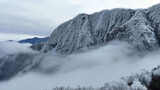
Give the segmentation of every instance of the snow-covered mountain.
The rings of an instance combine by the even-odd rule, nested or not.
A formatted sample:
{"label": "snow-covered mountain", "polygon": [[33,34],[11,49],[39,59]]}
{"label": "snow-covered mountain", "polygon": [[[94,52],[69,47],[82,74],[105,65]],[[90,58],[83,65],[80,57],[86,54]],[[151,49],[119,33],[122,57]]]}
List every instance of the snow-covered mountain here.
{"label": "snow-covered mountain", "polygon": [[137,48],[137,49],[141,51],[148,50],[153,50],[158,47],[159,47],[160,35],[159,36],[160,30],[160,15],[159,17],[160,11],[160,6],[159,4],[154,6],[147,9],[139,9],[135,10],[129,9],[120,9],[106,10],[89,15],[87,14],[81,14],[70,20],[64,23],[55,29],[51,35],[47,44],[48,44],[45,50],[48,51],[47,49],[53,48],[58,52],[65,54],[71,53],[79,51],[84,48],[88,48],[96,46],[107,45],[107,43],[113,40],[118,40],[125,41]]}
{"label": "snow-covered mountain", "polygon": [[[147,9],[138,9],[134,10],[130,9],[118,9],[106,10],[89,15],[87,14],[81,14],[57,27],[53,32],[46,43],[42,43],[31,46],[34,50],[38,50],[40,52],[25,53],[20,52],[15,54],[13,54],[0,58],[0,80],[6,80],[12,78],[12,77],[32,70],[36,71],[40,71],[41,68],[42,72],[43,72],[47,73],[52,71],[54,72],[59,69],[60,66],[59,63],[63,64],[64,63],[62,59],[62,57],[66,59],[68,54],[71,55],[82,51],[104,46],[106,46],[112,41],[116,40],[128,43],[131,47],[131,48],[140,53],[153,51],[158,49],[160,44],[160,4],[154,6]],[[41,64],[44,64],[41,62],[49,62],[49,66],[47,63],[47,68]],[[129,86],[127,90],[147,90],[145,89],[132,89]],[[126,89],[110,89],[109,88],[104,90],[125,90]],[[53,55],[58,55],[58,60],[56,56]],[[50,63],[51,59],[53,62]],[[75,68],[73,67],[75,66],[71,67],[69,68]],[[117,59],[118,58],[114,59],[116,61]],[[130,83],[134,83],[134,81]],[[143,83],[139,82],[143,85]],[[42,65],[43,67],[40,66]]]}

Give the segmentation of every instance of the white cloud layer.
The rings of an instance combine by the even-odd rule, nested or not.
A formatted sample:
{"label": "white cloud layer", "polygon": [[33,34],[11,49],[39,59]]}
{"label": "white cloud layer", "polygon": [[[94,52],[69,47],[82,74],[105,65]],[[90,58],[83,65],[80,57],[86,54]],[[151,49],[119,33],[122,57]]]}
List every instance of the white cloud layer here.
{"label": "white cloud layer", "polygon": [[59,66],[59,67],[55,73],[50,74],[34,73],[30,73],[26,75],[22,76],[19,76],[9,81],[5,82],[0,82],[0,90],[53,90],[51,89],[57,86],[66,86],[76,87],[80,85],[81,86],[91,86],[96,87],[103,86],[104,83],[114,81],[119,81],[120,78],[123,77],[130,75],[134,75],[132,74],[135,73],[141,72],[142,69],[150,70],[158,65],[159,65],[160,61],[159,62],[160,54],[159,56],[160,51],[154,52],[152,54],[148,54],[144,57],[140,57],[136,55],[133,54],[131,49],[129,49],[129,45],[125,43],[114,42],[104,47],[84,53],[80,54],[71,55],[66,57],[61,57],[56,55],[52,53],[48,53],[41,64],[41,68],[40,70],[44,71],[52,69],[52,70]]}
{"label": "white cloud layer", "polygon": [[27,52],[25,53],[33,52],[32,49],[28,48],[32,45],[28,44],[20,44],[16,42],[12,42],[6,41],[7,42],[0,41],[0,58],[7,55],[14,54],[22,52]]}
{"label": "white cloud layer", "polygon": [[17,34],[13,33],[0,33],[0,41],[5,41],[12,40],[16,41],[23,40],[27,38],[41,37],[45,37],[43,36],[37,35],[23,34],[18,33],[20,34],[16,33]]}

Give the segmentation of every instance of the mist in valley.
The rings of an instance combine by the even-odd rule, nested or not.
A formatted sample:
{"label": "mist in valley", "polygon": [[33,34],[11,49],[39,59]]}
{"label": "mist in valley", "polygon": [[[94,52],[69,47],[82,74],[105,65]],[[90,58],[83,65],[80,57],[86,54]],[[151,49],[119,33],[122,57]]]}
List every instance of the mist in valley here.
{"label": "mist in valley", "polygon": [[[159,65],[160,61],[159,62],[160,54],[159,56],[160,51],[158,50],[154,52],[150,53],[145,53],[142,55],[140,54],[136,51],[129,45],[127,43],[114,41],[105,46],[100,48],[87,51],[88,52],[74,54],[66,56],[62,56],[57,54],[53,51],[49,52],[45,54],[45,58],[42,54],[43,59],[36,70],[35,70],[23,75],[18,75],[10,80],[6,81],[0,82],[0,89],[3,90],[50,90],[55,87],[60,86],[70,87],[85,86],[99,87],[104,85],[107,82],[118,81],[123,77],[139,73],[145,70],[150,70]],[[9,54],[21,52],[28,52],[26,53],[34,52],[29,47],[29,45],[22,45],[15,43],[11,42],[13,43],[1,44],[2,45],[0,48],[2,56]],[[12,51],[8,53],[4,50]],[[14,44],[17,47],[12,48]]]}

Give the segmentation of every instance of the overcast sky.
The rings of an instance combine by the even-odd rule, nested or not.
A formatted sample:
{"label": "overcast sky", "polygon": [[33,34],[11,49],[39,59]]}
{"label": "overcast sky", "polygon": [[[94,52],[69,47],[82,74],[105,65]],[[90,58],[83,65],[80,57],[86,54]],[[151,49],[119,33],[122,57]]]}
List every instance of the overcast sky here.
{"label": "overcast sky", "polygon": [[105,9],[118,8],[118,7],[129,8],[144,8],[152,6],[154,4],[156,4],[160,1],[158,0],[0,0],[0,9],[1,7],[0,14],[0,33],[11,33],[39,35],[49,35],[52,31],[51,27],[52,28],[54,28],[58,25],[69,19],[70,19],[80,13],[91,13]]}

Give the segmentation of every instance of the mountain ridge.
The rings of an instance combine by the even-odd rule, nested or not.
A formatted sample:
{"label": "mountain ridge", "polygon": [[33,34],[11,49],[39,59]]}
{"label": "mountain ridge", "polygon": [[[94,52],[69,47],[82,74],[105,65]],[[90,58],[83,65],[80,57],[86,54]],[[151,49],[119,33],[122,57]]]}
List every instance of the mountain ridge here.
{"label": "mountain ridge", "polygon": [[36,44],[43,43],[47,42],[48,38],[48,37],[41,38],[37,37],[33,37],[35,38],[30,38],[18,41],[20,43],[29,43],[33,45]]}
{"label": "mountain ridge", "polygon": [[160,36],[160,27],[159,23],[160,23],[159,13],[160,9],[160,4],[158,4],[154,6],[147,9],[125,9],[117,8],[119,9],[106,10],[99,12],[94,13],[90,15],[86,14],[81,14],[57,27],[52,33],[48,41],[43,50],[46,52],[47,51],[51,50],[51,48],[58,52],[58,53],[65,54],[70,54],[79,51],[84,48],[88,48],[92,46],[98,46],[105,45],[109,42],[113,40],[116,40],[125,41],[132,45],[138,50],[141,51],[148,51],[155,50],[158,46],[159,48]]}

